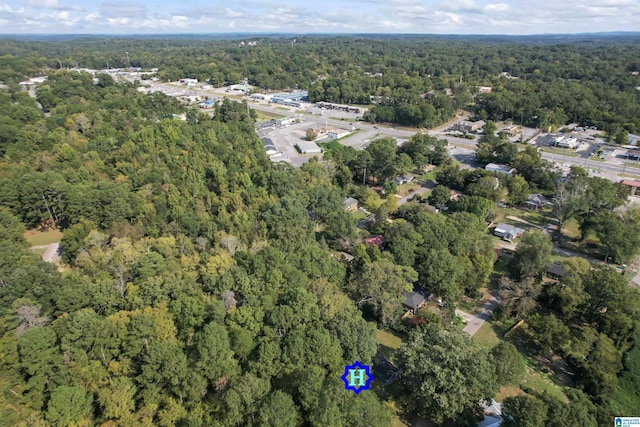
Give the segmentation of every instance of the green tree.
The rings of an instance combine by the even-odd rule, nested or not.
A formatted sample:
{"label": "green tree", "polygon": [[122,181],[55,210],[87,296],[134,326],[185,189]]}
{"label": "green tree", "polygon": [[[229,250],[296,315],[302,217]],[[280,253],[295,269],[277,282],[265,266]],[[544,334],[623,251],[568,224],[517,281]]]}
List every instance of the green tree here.
{"label": "green tree", "polygon": [[516,347],[512,344],[503,340],[495,347],[490,351],[495,361],[496,373],[496,377],[501,385],[518,385],[524,376],[525,372],[525,360]]}
{"label": "green tree", "polygon": [[82,388],[78,386],[61,386],[54,389],[51,394],[46,414],[46,419],[54,426],[67,426],[79,423],[91,414],[92,407],[92,397]]}
{"label": "green tree", "polygon": [[400,377],[406,394],[404,400],[408,408],[440,424],[446,418],[453,418],[468,409],[475,409],[482,398],[492,398],[497,389],[492,357],[461,330],[444,328],[432,322],[425,328],[413,331],[398,352],[397,360],[401,371]]}
{"label": "green tree", "polygon": [[537,307],[537,299],[541,292],[542,285],[529,276],[520,282],[514,282],[513,280],[503,277],[500,281],[499,296],[500,294],[501,303],[505,310],[509,315],[514,314],[517,320],[525,317]]}
{"label": "green tree", "polygon": [[508,199],[511,204],[516,205],[520,205],[526,201],[528,197],[530,191],[529,186],[525,179],[521,175],[517,175],[512,177],[507,181],[508,195]]}
{"label": "green tree", "polygon": [[316,139],[318,135],[316,131],[312,128],[308,128],[305,133],[305,137],[307,141],[313,141]]}
{"label": "green tree", "polygon": [[295,403],[290,395],[280,390],[275,390],[265,398],[258,412],[258,421],[257,425],[261,426],[286,427],[294,427],[299,425],[299,417]]}
{"label": "green tree", "polygon": [[510,427],[542,427],[547,426],[546,421],[548,409],[545,402],[533,396],[516,396],[514,397],[508,397],[504,400],[502,413],[504,418],[503,425]]}
{"label": "green tree", "polygon": [[370,305],[380,317],[382,324],[389,324],[398,313],[404,294],[411,291],[413,287],[412,283],[418,279],[418,274],[410,267],[399,266],[385,259],[369,263],[365,266],[363,271],[358,271],[353,277],[347,286],[348,290],[354,298],[357,305]]}
{"label": "green tree", "polygon": [[451,191],[448,187],[441,185],[437,185],[432,191],[429,195],[428,199],[429,203],[435,206],[439,209],[441,209],[449,202],[450,198],[450,191]]}
{"label": "green tree", "polygon": [[512,277],[519,280],[529,277],[536,278],[540,277],[552,263],[551,257],[553,245],[549,237],[543,233],[538,231],[534,232],[525,233],[517,247],[509,266]]}

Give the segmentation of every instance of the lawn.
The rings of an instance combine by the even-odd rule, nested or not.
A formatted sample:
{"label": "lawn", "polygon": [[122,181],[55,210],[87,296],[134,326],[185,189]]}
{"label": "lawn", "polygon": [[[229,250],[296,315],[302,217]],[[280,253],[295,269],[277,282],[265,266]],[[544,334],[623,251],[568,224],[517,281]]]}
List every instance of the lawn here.
{"label": "lawn", "polygon": [[478,331],[473,337],[477,341],[484,347],[490,349],[496,346],[501,341],[496,332],[491,322],[485,322]]}
{"label": "lawn", "polygon": [[257,114],[257,120],[258,122],[262,121],[266,121],[268,120],[282,118],[286,116],[280,114],[259,110],[254,110]]}
{"label": "lawn", "polygon": [[356,221],[360,221],[365,219],[369,216],[363,212],[359,210],[357,210],[352,212],[351,211],[352,218],[353,216]]}
{"label": "lawn", "polygon": [[494,398],[498,402],[503,402],[505,398],[510,397],[514,397],[519,395],[523,395],[527,394],[520,388],[515,386],[505,386],[501,387],[499,391]]}
{"label": "lawn", "polygon": [[549,375],[543,373],[532,367],[528,366],[527,365],[524,378],[521,382],[520,387],[523,389],[530,389],[538,394],[546,393],[566,403],[567,399],[561,387],[553,382]]}
{"label": "lawn", "polygon": [[515,225],[521,228],[530,228],[527,224],[507,219],[505,218],[508,216],[512,216],[520,218],[524,220],[540,226],[547,226],[552,217],[552,209],[548,207],[539,210],[521,209],[511,207],[509,208],[500,208],[496,209],[496,218],[493,222],[503,222]]}
{"label": "lawn", "polygon": [[577,239],[581,237],[580,236],[579,224],[575,219],[571,219],[565,223],[563,227],[562,232],[563,236],[573,239]]}
{"label": "lawn", "polygon": [[383,345],[392,349],[395,350],[399,349],[402,343],[401,338],[391,333],[377,329],[376,330],[376,342],[381,345]]}
{"label": "lawn", "polygon": [[41,248],[32,249],[33,252],[41,256],[46,252],[48,248],[46,247],[39,247]]}
{"label": "lawn", "polygon": [[597,154],[590,157],[589,156],[589,160],[603,162],[607,161],[606,160],[602,158],[598,155]]}
{"label": "lawn", "polygon": [[397,194],[399,194],[404,197],[405,196],[411,194],[421,187],[421,183],[418,182],[414,180],[412,182],[398,186],[398,189]]}
{"label": "lawn", "polygon": [[558,148],[552,147],[543,147],[545,148],[541,148],[541,151],[570,157],[580,157],[580,155],[571,150],[567,149]]}
{"label": "lawn", "polygon": [[24,236],[28,243],[32,246],[36,246],[47,245],[53,243],[59,243],[63,236],[63,233],[58,230],[50,229],[46,231],[41,231],[34,229],[25,232]]}
{"label": "lawn", "polygon": [[337,141],[339,140],[332,140],[329,142],[318,142],[317,145],[321,147],[322,147],[325,152],[330,151],[337,148],[341,146],[341,144]]}
{"label": "lawn", "polygon": [[635,168],[640,168],[640,163],[639,165],[636,161],[636,163],[631,163],[625,162],[624,165],[627,166]]}

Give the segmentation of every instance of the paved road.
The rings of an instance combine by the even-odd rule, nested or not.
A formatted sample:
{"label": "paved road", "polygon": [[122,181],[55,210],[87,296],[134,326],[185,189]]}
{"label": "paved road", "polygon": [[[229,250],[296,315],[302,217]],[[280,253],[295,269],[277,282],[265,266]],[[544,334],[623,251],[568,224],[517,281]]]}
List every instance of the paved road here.
{"label": "paved road", "polygon": [[48,262],[56,264],[60,264],[61,257],[60,254],[60,248],[58,243],[51,243],[53,244],[37,246],[32,246],[31,249],[42,249],[46,248],[46,252],[42,255],[42,259],[44,262]]}
{"label": "paved road", "polygon": [[412,193],[404,197],[398,199],[398,203],[397,201],[398,206],[400,206],[406,203],[413,197],[419,194],[423,194],[429,190],[431,188],[428,186],[424,186],[428,184],[424,184],[424,185],[416,190]]}
{"label": "paved road", "polygon": [[464,312],[460,310],[456,310],[456,314],[461,317],[466,321],[466,325],[463,330],[471,336],[474,336],[482,326],[490,317],[499,304],[497,296],[497,290],[485,295],[481,309],[474,315]]}

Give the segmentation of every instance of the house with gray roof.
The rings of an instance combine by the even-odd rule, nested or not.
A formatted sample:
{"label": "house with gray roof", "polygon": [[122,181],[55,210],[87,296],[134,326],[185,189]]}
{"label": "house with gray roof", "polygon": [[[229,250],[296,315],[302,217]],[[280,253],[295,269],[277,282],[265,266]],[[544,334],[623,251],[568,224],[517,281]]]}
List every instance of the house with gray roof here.
{"label": "house with gray roof", "polygon": [[499,223],[497,227],[494,230],[494,235],[503,238],[504,240],[511,241],[516,238],[520,237],[525,231],[524,229],[516,227],[515,226],[503,223]]}

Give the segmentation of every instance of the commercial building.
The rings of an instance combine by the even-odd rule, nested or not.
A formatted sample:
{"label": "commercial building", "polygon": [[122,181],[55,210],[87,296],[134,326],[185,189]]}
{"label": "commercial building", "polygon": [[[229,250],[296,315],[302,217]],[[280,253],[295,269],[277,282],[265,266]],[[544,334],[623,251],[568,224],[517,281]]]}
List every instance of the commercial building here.
{"label": "commercial building", "polygon": [[470,133],[477,132],[481,131],[485,124],[485,122],[481,120],[475,122],[465,121],[460,122],[453,125],[453,129],[458,131]]}
{"label": "commercial building", "polygon": [[296,107],[300,107],[302,101],[306,101],[308,98],[308,91],[296,91],[298,92],[285,93],[281,93],[271,94],[271,98],[269,102],[275,103],[288,106]]}
{"label": "commercial building", "polygon": [[640,196],[640,181],[634,180],[623,180],[622,183],[623,184],[629,189],[631,197],[632,196]]}
{"label": "commercial building", "polygon": [[554,139],[554,145],[561,148],[567,148],[572,149],[576,147],[579,143],[578,139],[577,138],[565,136],[560,136]]}
{"label": "commercial building", "polygon": [[331,139],[337,139],[345,137],[352,133],[350,131],[342,129],[332,129],[328,131],[327,132],[327,136]]}
{"label": "commercial building", "polygon": [[299,151],[300,153],[305,154],[314,154],[321,153],[322,149],[314,142],[310,141],[301,141],[296,143],[296,147]]}
{"label": "commercial building", "polygon": [[295,123],[296,119],[292,117],[284,117],[286,118],[277,119],[276,122],[277,125],[284,126],[290,125],[294,123]]}

